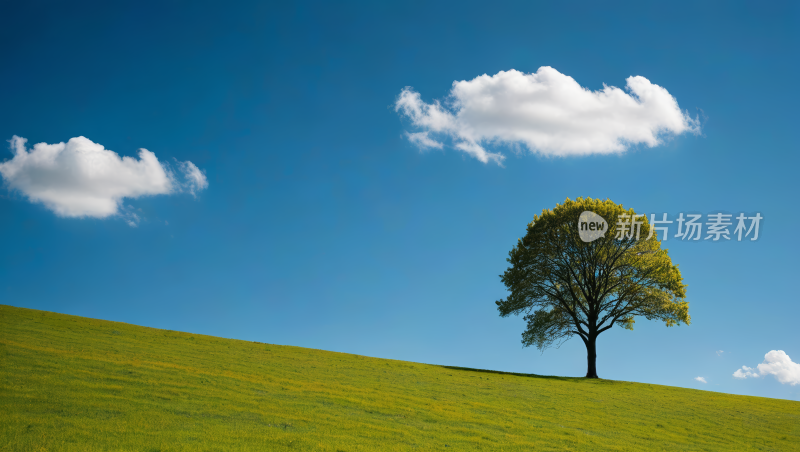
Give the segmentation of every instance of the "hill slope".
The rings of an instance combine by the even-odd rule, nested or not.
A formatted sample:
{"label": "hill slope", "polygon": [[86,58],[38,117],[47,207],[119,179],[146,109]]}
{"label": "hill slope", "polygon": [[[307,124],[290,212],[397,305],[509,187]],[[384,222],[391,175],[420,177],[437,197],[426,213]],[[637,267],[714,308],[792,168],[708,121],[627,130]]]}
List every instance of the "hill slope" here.
{"label": "hill slope", "polygon": [[450,368],[293,347],[241,341],[150,328],[0,305],[0,451],[54,450],[189,450],[507,450],[800,450],[800,403],[796,402],[607,380],[528,376]]}

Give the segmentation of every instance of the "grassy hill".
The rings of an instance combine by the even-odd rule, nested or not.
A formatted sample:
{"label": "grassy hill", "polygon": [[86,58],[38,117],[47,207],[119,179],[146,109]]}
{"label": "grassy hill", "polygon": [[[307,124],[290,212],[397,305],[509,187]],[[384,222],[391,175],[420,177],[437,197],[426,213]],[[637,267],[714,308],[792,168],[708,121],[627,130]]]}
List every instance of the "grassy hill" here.
{"label": "grassy hill", "polygon": [[800,450],[800,403],[795,402],[617,381],[523,375],[454,368],[190,334],[0,305],[0,451],[74,450],[157,451],[319,450],[326,451],[391,450],[766,450]]}

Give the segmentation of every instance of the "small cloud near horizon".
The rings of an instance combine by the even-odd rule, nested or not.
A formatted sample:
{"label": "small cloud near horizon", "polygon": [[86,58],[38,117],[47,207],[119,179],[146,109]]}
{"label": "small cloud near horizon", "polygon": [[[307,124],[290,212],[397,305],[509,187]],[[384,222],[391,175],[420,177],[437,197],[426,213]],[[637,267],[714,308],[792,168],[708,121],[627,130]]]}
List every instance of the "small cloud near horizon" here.
{"label": "small cloud near horizon", "polygon": [[134,199],[142,196],[163,195],[185,192],[194,195],[208,187],[208,182],[204,172],[189,161],[177,162],[177,171],[159,161],[154,153],[145,149],[139,149],[138,159],[126,156],[121,157],[116,153],[82,136],[73,138],[68,141],[54,144],[38,143],[30,149],[26,148],[27,139],[15,135],[9,142],[14,158],[0,163],[0,172],[7,188],[20,192],[31,202],[40,203],[60,217],[81,218],[85,217],[102,218],[117,216],[134,228],[140,222],[140,216],[122,203],[124,198]]}
{"label": "small cloud near horizon", "polygon": [[700,376],[698,376],[693,379],[695,380],[702,383],[706,384],[707,382],[705,378]]}
{"label": "small cloud near horizon", "polygon": [[765,355],[764,361],[755,368],[744,366],[733,373],[733,377],[740,379],[763,377],[768,375],[772,375],[782,384],[789,384],[793,386],[800,383],[800,364],[793,362],[789,356],[782,350],[772,350]]}

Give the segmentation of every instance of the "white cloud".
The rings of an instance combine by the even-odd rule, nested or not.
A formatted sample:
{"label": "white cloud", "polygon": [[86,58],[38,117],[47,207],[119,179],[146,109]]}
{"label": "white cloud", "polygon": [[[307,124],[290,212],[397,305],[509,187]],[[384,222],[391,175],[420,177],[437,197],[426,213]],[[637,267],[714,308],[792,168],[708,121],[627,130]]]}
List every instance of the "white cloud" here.
{"label": "white cloud", "polygon": [[754,371],[756,370],[747,366],[743,366],[742,368],[737,370],[733,375],[736,378],[745,379],[749,377],[755,378],[761,376]]}
{"label": "white cloud", "polygon": [[788,383],[792,385],[800,384],[800,364],[792,362],[789,356],[782,350],[772,350],[765,355],[764,362],[758,365],[758,369],[761,375],[773,375],[780,382],[784,384]]}
{"label": "white cloud", "polygon": [[755,369],[745,366],[735,372],[733,376],[737,378],[744,379],[750,377],[762,377],[768,375],[773,375],[780,383],[794,385],[800,384],[800,364],[793,362],[787,354],[781,350],[772,350],[765,355],[764,362],[757,366],[757,374]]}
{"label": "white cloud", "polygon": [[719,350],[717,352],[716,350],[716,354],[719,356],[722,356],[724,352],[723,350]]}
{"label": "white cloud", "polygon": [[186,181],[180,181],[169,167],[158,160],[155,154],[145,149],[139,149],[139,158],[123,157],[82,136],[73,138],[66,143],[49,144],[39,143],[26,150],[26,139],[15,135],[10,141],[14,158],[0,163],[0,172],[7,187],[22,193],[32,202],[40,202],[60,216],[105,218],[117,214],[134,227],[140,220],[139,216],[123,206],[123,199],[151,195],[168,194],[185,191],[193,194],[209,186],[205,175],[191,162],[179,162],[178,166]]}
{"label": "white cloud", "polygon": [[202,190],[208,187],[208,182],[204,172],[202,171],[190,161],[179,162],[179,168],[184,174],[186,181],[184,185],[185,189],[193,195]]}
{"label": "white cloud", "polygon": [[574,79],[550,67],[542,67],[535,73],[527,74],[514,70],[500,72],[492,76],[482,75],[471,80],[454,82],[447,102],[424,103],[419,93],[408,87],[402,90],[395,104],[395,109],[423,131],[407,134],[410,141],[422,148],[441,147],[442,143],[430,137],[430,133],[451,138],[454,147],[486,163],[491,160],[501,165],[505,155],[486,151],[486,145],[505,144],[513,147],[523,145],[533,152],[549,156],[564,156],[621,153],[635,143],[653,147],[662,143],[664,137],[688,132],[700,133],[699,122],[680,109],[676,100],[667,90],[640,76],[632,76],[627,79],[626,91],[606,84],[602,90],[592,91],[580,86]]}
{"label": "white cloud", "polygon": [[421,149],[435,148],[439,149],[443,148],[443,144],[430,138],[428,132],[408,133],[407,131],[406,135],[410,142],[414,143]]}
{"label": "white cloud", "polygon": [[699,376],[694,378],[694,380],[695,380],[702,383],[706,384],[707,382],[704,377]]}

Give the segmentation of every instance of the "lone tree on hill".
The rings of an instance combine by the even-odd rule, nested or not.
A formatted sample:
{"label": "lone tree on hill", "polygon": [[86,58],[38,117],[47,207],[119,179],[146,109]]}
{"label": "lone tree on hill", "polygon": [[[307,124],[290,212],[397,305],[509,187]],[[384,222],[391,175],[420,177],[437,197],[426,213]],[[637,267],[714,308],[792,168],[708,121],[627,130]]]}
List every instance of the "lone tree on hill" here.
{"label": "lone tree on hill", "polygon": [[[657,233],[650,235],[650,225],[645,215],[638,215],[609,200],[576,198],[575,202],[569,199],[551,210],[545,210],[528,225],[526,234],[509,253],[510,266],[500,278],[510,292],[508,299],[496,301],[501,316],[525,314],[528,328],[521,334],[524,347],[534,345],[542,351],[553,345],[559,346],[575,334],[582,339],[587,349],[587,378],[598,378],[596,368],[596,342],[598,335],[616,325],[632,331],[635,316],[643,316],[649,320],[661,320],[668,326],[690,323],[684,285],[678,267],[673,264],[665,249],[661,249]],[[585,235],[589,231],[597,238],[592,241],[583,241],[594,237],[581,238],[579,218],[594,221],[582,221]]]}

